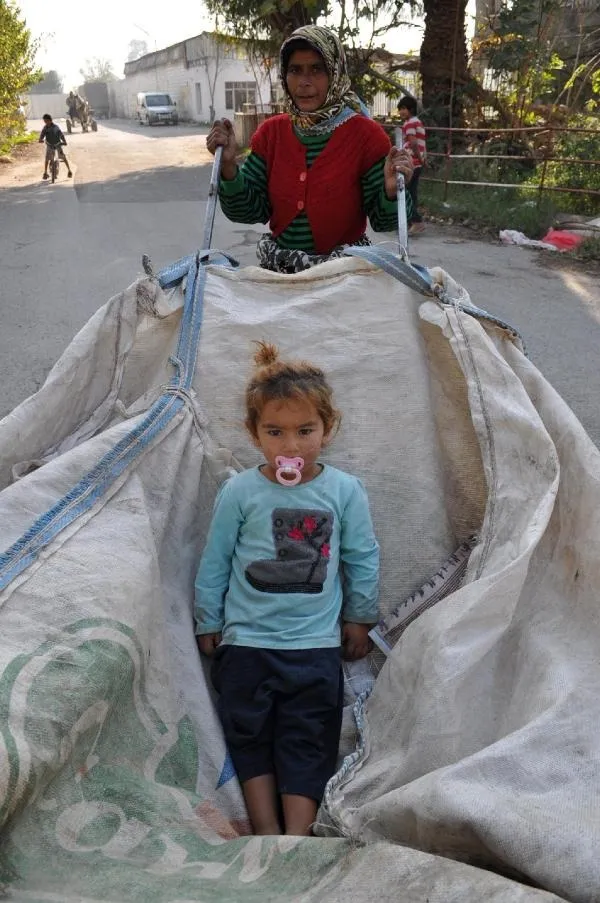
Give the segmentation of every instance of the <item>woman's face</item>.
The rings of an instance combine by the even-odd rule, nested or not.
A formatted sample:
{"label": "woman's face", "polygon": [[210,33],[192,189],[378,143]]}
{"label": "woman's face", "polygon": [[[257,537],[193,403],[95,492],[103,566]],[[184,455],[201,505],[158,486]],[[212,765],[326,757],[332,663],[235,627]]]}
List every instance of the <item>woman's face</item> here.
{"label": "woman's face", "polygon": [[329,87],[329,78],[324,60],[319,53],[313,50],[296,50],[291,54],[286,75],[286,85],[293,102],[300,111],[310,113],[322,107],[325,102]]}

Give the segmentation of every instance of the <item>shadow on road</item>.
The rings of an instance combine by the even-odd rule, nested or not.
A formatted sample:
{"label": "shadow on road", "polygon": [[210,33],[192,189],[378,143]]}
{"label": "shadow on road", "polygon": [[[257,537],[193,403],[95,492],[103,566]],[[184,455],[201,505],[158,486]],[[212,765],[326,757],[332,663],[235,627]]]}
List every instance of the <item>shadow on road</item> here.
{"label": "shadow on road", "polygon": [[77,199],[82,203],[161,203],[183,201],[207,201],[212,163],[199,166],[165,166],[122,174],[114,178],[101,181],[80,182],[76,177],[75,188]]}
{"label": "shadow on road", "polygon": [[[24,205],[42,205],[56,201],[57,192],[64,190],[60,179],[58,183],[44,182],[40,180],[40,184],[30,184],[25,186],[1,188],[0,193],[1,202],[3,208],[7,205],[15,206]],[[70,179],[67,188],[72,184]]]}
{"label": "shadow on road", "polygon": [[120,119],[100,120],[98,126],[99,130],[105,129],[115,131],[119,131],[154,138],[169,138],[187,136],[191,137],[198,136],[207,136],[210,127],[196,123],[183,124],[175,126],[166,124],[148,126],[142,125],[135,120]]}

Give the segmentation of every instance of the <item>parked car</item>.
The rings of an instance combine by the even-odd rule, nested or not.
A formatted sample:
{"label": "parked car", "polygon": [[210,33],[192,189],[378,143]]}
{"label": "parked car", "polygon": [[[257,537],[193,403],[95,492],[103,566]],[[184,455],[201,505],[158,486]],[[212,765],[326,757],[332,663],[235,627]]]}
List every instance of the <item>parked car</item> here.
{"label": "parked car", "polygon": [[160,123],[171,123],[175,126],[178,122],[178,115],[175,102],[168,92],[144,92],[138,93],[137,98],[136,117],[141,124],[150,125]]}

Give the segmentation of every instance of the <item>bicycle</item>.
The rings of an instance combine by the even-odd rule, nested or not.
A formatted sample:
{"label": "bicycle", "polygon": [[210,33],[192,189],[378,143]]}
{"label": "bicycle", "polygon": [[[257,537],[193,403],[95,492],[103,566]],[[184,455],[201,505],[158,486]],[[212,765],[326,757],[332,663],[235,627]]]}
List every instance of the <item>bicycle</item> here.
{"label": "bicycle", "polygon": [[48,145],[52,152],[49,162],[49,170],[51,183],[55,182],[58,176],[60,163],[60,158],[59,153],[61,146],[60,144],[56,145]]}

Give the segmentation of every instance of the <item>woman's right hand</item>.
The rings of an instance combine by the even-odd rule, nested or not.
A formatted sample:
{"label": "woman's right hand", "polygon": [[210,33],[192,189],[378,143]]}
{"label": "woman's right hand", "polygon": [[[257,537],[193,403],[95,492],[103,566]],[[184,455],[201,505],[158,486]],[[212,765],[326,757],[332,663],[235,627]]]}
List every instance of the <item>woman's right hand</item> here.
{"label": "woman's right hand", "polygon": [[238,149],[233,126],[230,120],[226,119],[221,119],[214,122],[206,139],[206,146],[210,153],[214,155],[218,146],[222,146],[223,150],[221,166],[221,176],[226,180],[234,179],[237,172],[237,163]]}
{"label": "woman's right hand", "polygon": [[196,638],[198,647],[200,652],[208,657],[212,657],[214,654],[216,649],[221,642],[222,636],[220,632],[211,634],[197,635]]}

